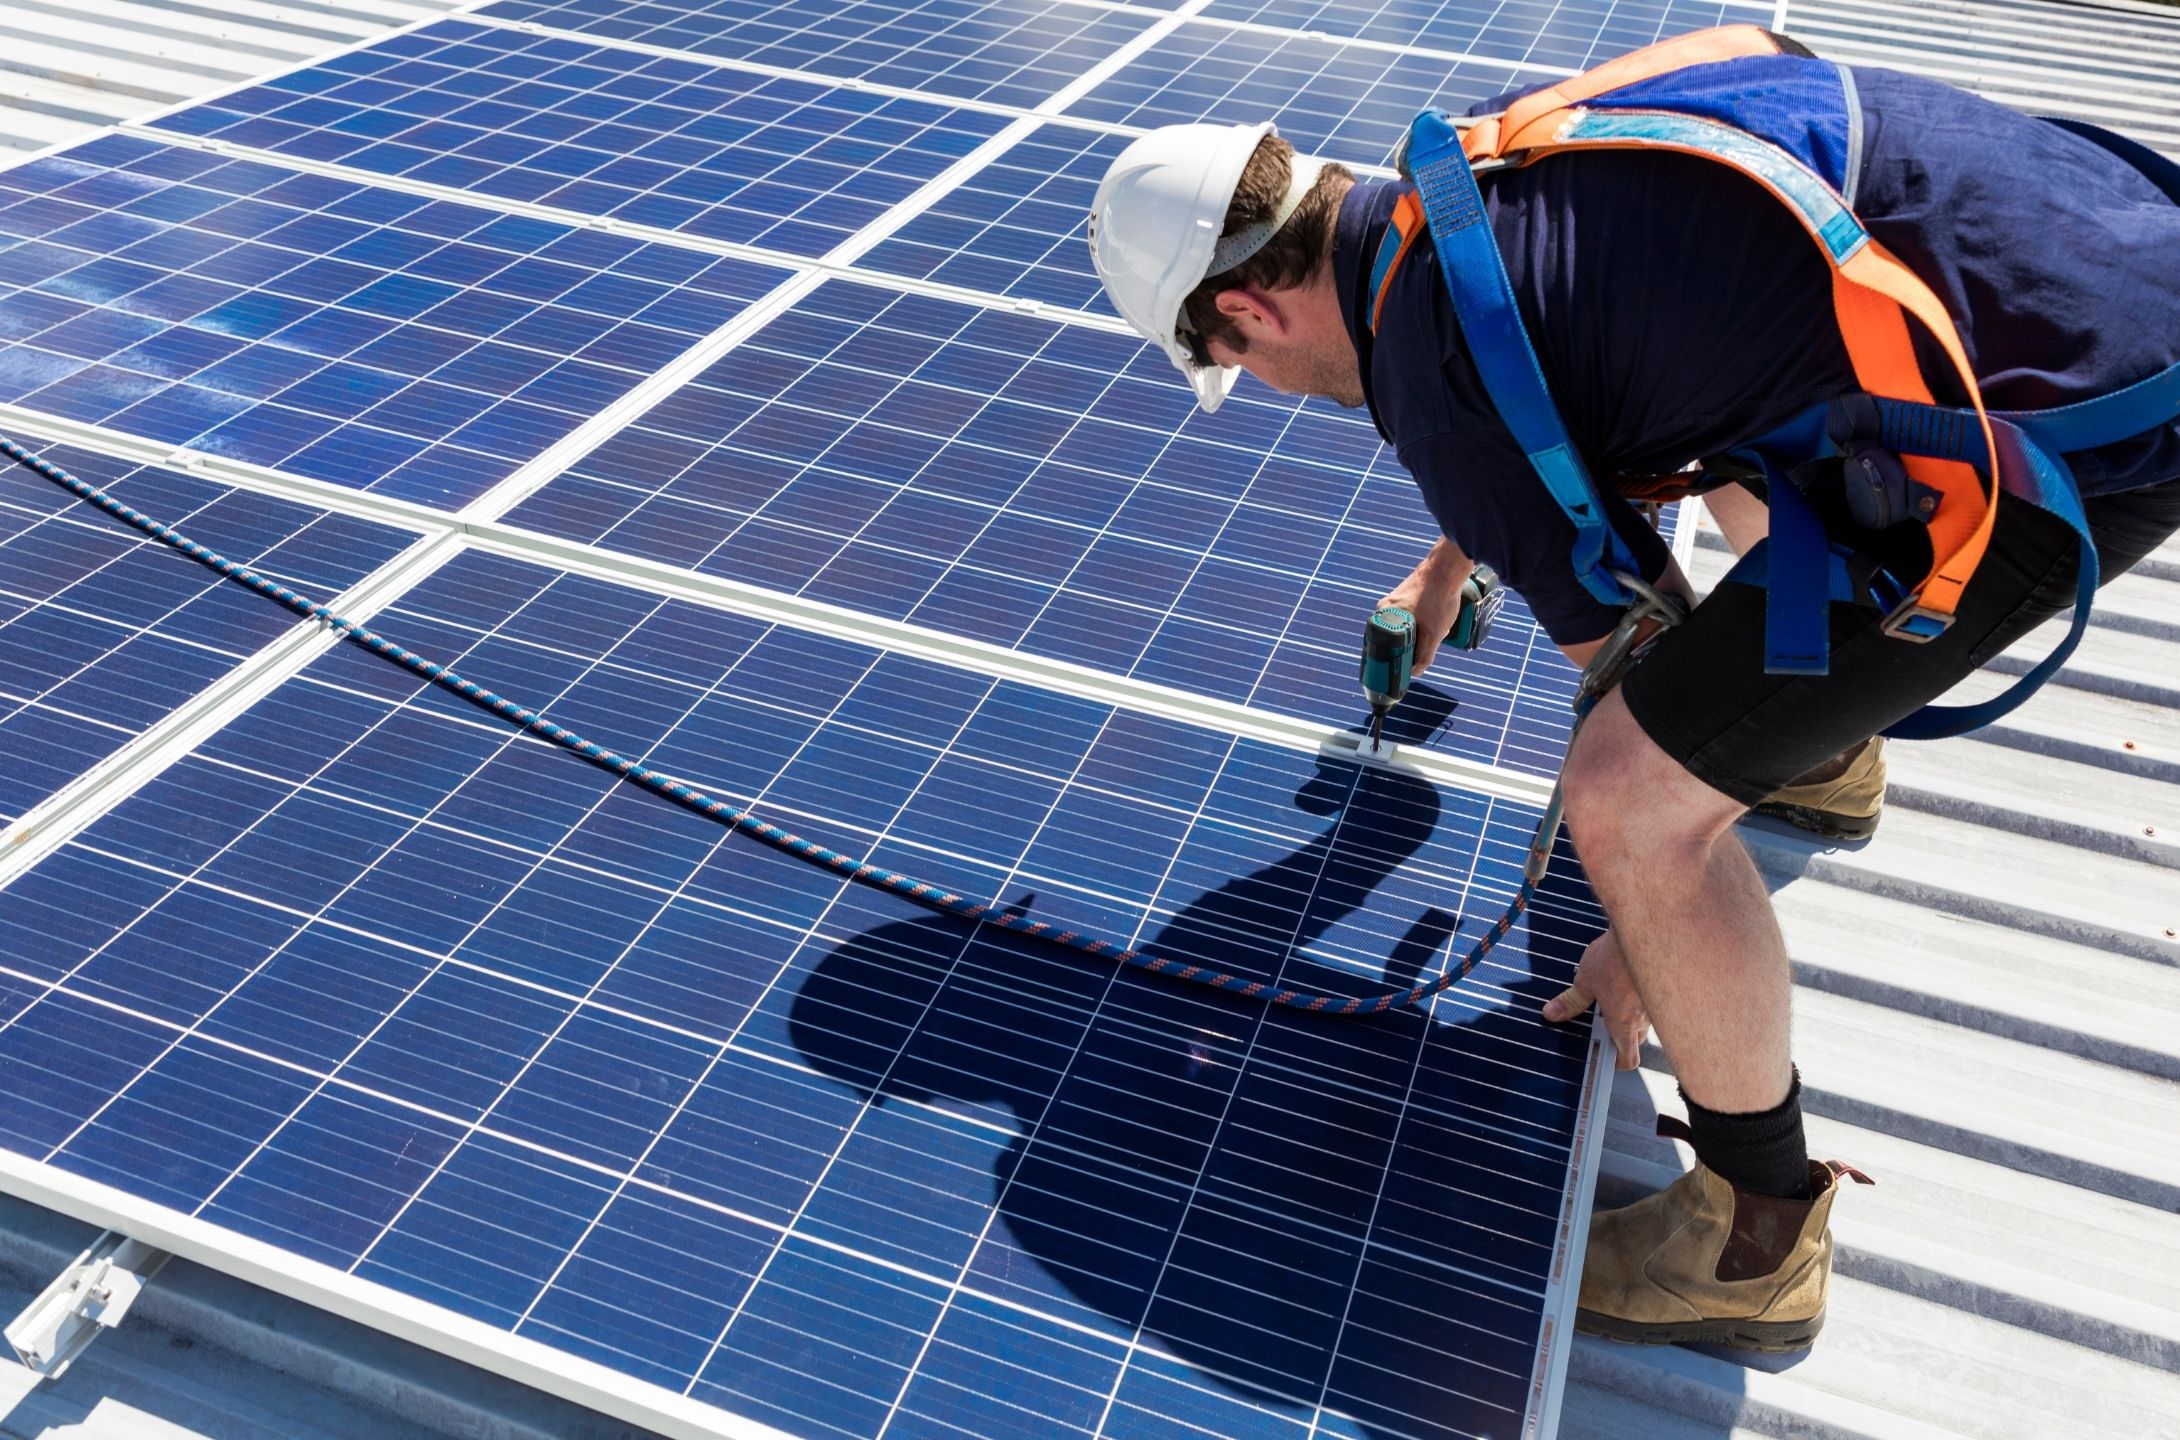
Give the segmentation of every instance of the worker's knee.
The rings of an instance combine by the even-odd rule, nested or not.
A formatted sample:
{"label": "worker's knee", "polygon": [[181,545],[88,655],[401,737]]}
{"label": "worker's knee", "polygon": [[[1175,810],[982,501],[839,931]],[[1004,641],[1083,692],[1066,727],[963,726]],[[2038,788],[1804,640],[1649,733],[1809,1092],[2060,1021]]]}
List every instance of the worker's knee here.
{"label": "worker's knee", "polygon": [[1581,728],[1571,749],[1562,778],[1568,832],[1586,865],[1610,865],[1621,859],[1647,864],[1704,851],[1736,818],[1742,807],[1694,777],[1650,740],[1615,693],[1602,702]]}

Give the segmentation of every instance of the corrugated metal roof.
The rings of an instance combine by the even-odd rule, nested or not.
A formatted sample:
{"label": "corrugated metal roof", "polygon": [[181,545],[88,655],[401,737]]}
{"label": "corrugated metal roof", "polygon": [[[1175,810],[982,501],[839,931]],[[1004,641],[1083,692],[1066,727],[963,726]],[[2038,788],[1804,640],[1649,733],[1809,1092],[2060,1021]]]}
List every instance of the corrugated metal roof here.
{"label": "corrugated metal roof", "polygon": [[455,8],[458,0],[171,0],[0,0],[0,154],[39,149],[262,74],[271,73],[381,33]]}
{"label": "corrugated metal roof", "polygon": [[[1778,830],[1746,831],[1773,886],[1797,968],[1798,1039],[1814,1151],[1861,1165],[1882,1183],[1846,1194],[1835,1215],[1837,1278],[1828,1333],[1808,1356],[1754,1362],[1717,1353],[1581,1342],[1574,1359],[1562,1432],[1566,1440],[1734,1440],[1747,1436],[2011,1440],[2180,1438],[2180,891],[2180,545],[2170,545],[2105,591],[2091,635],[2056,683],[2005,723],[1972,739],[1892,748],[1892,798],[1880,838],[1859,850],[1828,849]],[[0,0],[0,146],[30,149],[453,7],[448,1]],[[2039,0],[1790,0],[1783,25],[1835,57],[1926,70],[2024,106],[2096,118],[2180,152],[2180,14]],[[1599,1204],[1618,1204],[1669,1181],[1686,1161],[1650,1132],[1655,1113],[1679,1111],[1662,1055],[1616,1080]],[[1724,547],[1711,535],[1698,551],[1699,584],[1724,570]],[[226,1433],[203,1421],[161,1412],[162,1433]],[[402,1433],[470,1433],[454,1419]],[[310,1406],[280,1422],[309,1434]],[[138,1347],[130,1364],[157,1365],[158,1349]],[[233,1385],[260,1386],[263,1373],[237,1370]]]}

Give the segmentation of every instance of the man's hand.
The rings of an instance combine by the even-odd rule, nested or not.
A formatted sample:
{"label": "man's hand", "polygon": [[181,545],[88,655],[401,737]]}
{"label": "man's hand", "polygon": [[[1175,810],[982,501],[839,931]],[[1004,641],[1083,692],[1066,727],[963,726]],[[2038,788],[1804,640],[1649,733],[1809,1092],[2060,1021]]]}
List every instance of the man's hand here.
{"label": "man's hand", "polygon": [[1554,1023],[1571,1021],[1586,1013],[1593,1003],[1598,1006],[1616,1049],[1616,1069],[1631,1070],[1639,1066],[1641,1047],[1650,1030],[1650,1021],[1613,933],[1609,929],[1592,941],[1586,950],[1573,985],[1544,1006],[1543,1018]]}
{"label": "man's hand", "polygon": [[1410,672],[1418,675],[1426,669],[1458,617],[1462,586],[1474,568],[1472,561],[1448,539],[1441,539],[1408,578],[1378,602],[1377,609],[1395,606],[1408,610],[1415,618],[1415,649]]}

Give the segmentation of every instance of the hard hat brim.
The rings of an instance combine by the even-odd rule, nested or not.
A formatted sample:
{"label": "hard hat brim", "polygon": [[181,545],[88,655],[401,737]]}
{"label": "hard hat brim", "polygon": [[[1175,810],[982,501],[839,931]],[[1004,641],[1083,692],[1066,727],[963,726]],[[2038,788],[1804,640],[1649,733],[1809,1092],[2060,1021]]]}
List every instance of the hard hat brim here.
{"label": "hard hat brim", "polygon": [[[1177,125],[1138,140],[1111,167],[1093,206],[1092,243],[1093,263],[1115,308],[1133,329],[1164,351],[1186,378],[1203,411],[1214,412],[1231,391],[1239,372],[1231,367],[1199,366],[1176,332],[1183,302],[1208,273],[1225,214],[1245,165],[1264,135],[1278,133],[1271,122],[1250,125]],[[1171,137],[1164,143],[1209,148],[1208,161],[1178,189],[1167,191],[1166,202],[1182,224],[1178,251],[1156,257],[1154,268],[1141,256],[1131,263],[1109,253],[1096,223],[1116,178],[1145,143],[1159,144],[1159,137]],[[1124,267],[1136,273],[1118,273]]]}

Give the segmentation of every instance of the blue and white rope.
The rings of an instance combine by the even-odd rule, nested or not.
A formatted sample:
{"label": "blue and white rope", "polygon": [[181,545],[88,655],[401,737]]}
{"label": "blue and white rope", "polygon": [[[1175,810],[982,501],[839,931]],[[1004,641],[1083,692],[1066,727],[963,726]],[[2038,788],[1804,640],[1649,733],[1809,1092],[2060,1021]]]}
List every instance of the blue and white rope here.
{"label": "blue and white rope", "polygon": [[237,562],[231,561],[0,436],[1,454],[233,582],[243,585],[332,630],[335,634],[450,691],[527,732],[567,750],[619,778],[804,861],[948,915],[1054,943],[1111,962],[1199,984],[1263,1003],[1332,1015],[1372,1015],[1418,1006],[1468,975],[1501,940],[1527,908],[1543,876],[1560,813],[1557,791],[1532,846],[1523,881],[1505,914],[1453,967],[1431,980],[1402,991],[1348,998],[1308,993],[1121,946],[954,893],[809,841],[604,747],[385,638]]}

